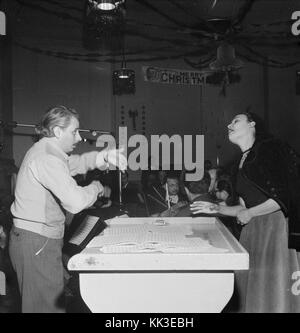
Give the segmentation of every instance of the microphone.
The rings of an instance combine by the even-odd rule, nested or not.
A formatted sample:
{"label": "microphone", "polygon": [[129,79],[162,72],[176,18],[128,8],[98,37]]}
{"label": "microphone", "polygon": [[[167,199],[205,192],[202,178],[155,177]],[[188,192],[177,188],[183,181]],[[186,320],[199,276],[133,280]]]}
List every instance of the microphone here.
{"label": "microphone", "polygon": [[0,127],[4,128],[7,127],[13,127],[13,128],[18,126],[17,122],[13,121],[9,122],[6,122],[2,120],[0,120]]}

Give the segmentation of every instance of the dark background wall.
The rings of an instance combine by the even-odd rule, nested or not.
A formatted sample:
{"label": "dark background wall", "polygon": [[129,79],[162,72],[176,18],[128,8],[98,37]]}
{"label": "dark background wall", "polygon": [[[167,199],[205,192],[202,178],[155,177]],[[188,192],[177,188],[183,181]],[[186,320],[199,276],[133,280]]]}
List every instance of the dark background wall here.
{"label": "dark background wall", "polygon": [[[205,158],[211,159],[214,164],[219,160],[220,164],[227,164],[239,151],[228,142],[226,127],[234,115],[248,107],[265,118],[271,132],[290,143],[296,150],[300,151],[300,142],[298,132],[300,121],[300,95],[296,95],[296,75],[299,65],[276,69],[244,60],[244,67],[238,71],[242,80],[227,87],[225,96],[221,92],[221,87],[214,85],[195,86],[153,83],[144,81],[141,67],[149,65],[165,68],[193,70],[182,57],[175,60],[166,56],[166,60],[130,62],[126,65],[135,71],[136,94],[113,95],[112,84],[112,75],[114,70],[120,68],[120,56],[112,57],[110,63],[100,59],[96,62],[66,59],[48,55],[38,50],[62,51],[75,54],[89,53],[82,47],[81,32],[81,25],[65,18],[57,17],[46,10],[40,11],[30,6],[20,5],[19,1],[3,1],[7,7],[7,13],[14,17],[13,36],[11,43],[0,36],[0,80],[1,88],[0,115],[3,120],[14,120],[19,123],[36,124],[45,110],[54,105],[63,104],[78,110],[81,116],[81,127],[116,132],[118,127],[123,122],[128,128],[128,135],[145,133],[148,138],[152,134],[205,135]],[[282,20],[288,22],[293,11],[297,9],[296,2],[291,6],[285,6],[283,1],[257,1],[244,20],[245,30],[245,40],[250,43],[263,39],[257,52],[262,52],[263,43],[268,36],[263,34],[269,26],[255,34],[247,36],[252,23],[268,23],[276,20],[279,14]],[[15,135],[6,135],[2,158],[14,158],[16,165],[19,166],[26,151],[33,143],[33,129],[14,128]],[[276,48],[272,45],[265,47],[266,53],[272,57],[280,51],[282,62],[294,61],[299,49],[296,45],[293,50],[279,45],[292,38],[290,26],[285,25],[285,34]],[[227,15],[239,12],[239,2],[231,1],[221,2],[212,10],[210,1],[205,1],[204,11],[219,10],[218,15],[222,12]],[[144,39],[130,36],[133,49],[151,46],[151,39],[147,41],[147,46],[143,45]],[[87,151],[95,148],[95,143],[85,142],[78,147],[77,152]],[[136,131],[129,115],[129,110],[138,111]],[[128,16],[133,15],[135,0],[128,2]],[[154,16],[144,8],[138,8],[138,13],[145,13],[144,19]],[[186,31],[179,31],[178,38],[191,39],[192,34],[188,35]],[[76,10],[69,10],[67,14],[81,17],[79,6]],[[167,25],[164,17],[160,16],[160,21],[151,21],[160,25]],[[161,44],[171,53],[176,46]],[[145,130],[143,130],[142,111],[145,111]],[[63,8],[53,4],[53,10],[60,12]],[[169,30],[160,35],[162,39],[168,36]],[[282,3],[281,12],[274,4]],[[207,44],[207,52],[211,52],[210,48],[211,44]],[[213,48],[213,54],[216,54],[216,44]],[[142,58],[147,58],[148,53],[144,53]],[[204,18],[207,13],[200,13]],[[165,5],[169,2],[162,1]]]}
{"label": "dark background wall", "polygon": [[[296,95],[296,67],[285,69],[269,69],[269,75],[265,81],[264,66],[248,63],[239,72],[242,80],[227,87],[225,96],[221,94],[221,87],[207,84],[203,87],[183,85],[154,83],[144,81],[142,67],[146,65],[191,70],[187,65],[179,61],[164,61],[152,63],[142,63],[130,64],[130,68],[135,69],[136,94],[112,95],[112,72],[118,66],[105,63],[95,64],[55,58],[36,54],[18,47],[13,48],[13,118],[22,123],[37,123],[44,111],[52,105],[63,104],[77,109],[81,115],[82,128],[92,128],[115,132],[120,123],[123,109],[125,124],[128,128],[128,135],[142,133],[142,109],[146,112],[146,135],[156,134],[205,135],[205,157],[211,159],[215,164],[217,156],[221,164],[226,164],[238,150],[227,141],[227,125],[235,114],[249,107],[263,117],[267,112],[270,131],[281,138],[288,141],[299,151],[298,129],[300,120],[299,111],[300,96]],[[18,166],[27,148],[32,144],[32,137],[13,136],[13,155]],[[137,110],[136,131],[133,130],[132,120],[129,116],[129,110]],[[92,149],[90,143],[83,143],[80,147],[80,151]],[[32,130],[19,130],[15,131],[30,134]]]}

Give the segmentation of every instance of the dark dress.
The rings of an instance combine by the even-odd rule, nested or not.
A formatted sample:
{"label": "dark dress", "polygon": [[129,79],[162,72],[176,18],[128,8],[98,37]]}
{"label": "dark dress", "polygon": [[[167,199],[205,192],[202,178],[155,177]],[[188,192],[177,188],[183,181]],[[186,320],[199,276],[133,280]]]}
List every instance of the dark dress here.
{"label": "dark dress", "polygon": [[[291,312],[295,313],[300,312],[300,297],[296,291],[296,285],[295,274],[300,271],[299,263],[300,257],[296,250],[288,248],[288,224],[287,219],[281,210],[268,214],[252,218],[249,223],[242,228],[240,239],[240,243],[249,253],[249,271],[236,271],[236,293],[239,305],[238,312],[255,313],[287,313]],[[243,169],[238,171],[236,188],[239,195],[244,201],[247,209],[265,202],[269,198],[250,182],[243,174]]]}

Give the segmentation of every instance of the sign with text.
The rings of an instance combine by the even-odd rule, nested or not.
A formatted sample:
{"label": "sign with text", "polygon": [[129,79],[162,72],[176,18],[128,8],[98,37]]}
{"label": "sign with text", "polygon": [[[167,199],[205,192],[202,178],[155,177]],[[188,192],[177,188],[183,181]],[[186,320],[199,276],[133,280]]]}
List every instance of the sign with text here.
{"label": "sign with text", "polygon": [[190,85],[204,85],[206,82],[206,77],[211,73],[207,72],[176,69],[166,69],[155,67],[147,66],[143,66],[142,68],[145,81],[157,83],[173,84]]}
{"label": "sign with text", "polygon": [[300,11],[294,11],[292,14],[291,20],[295,21],[292,25],[291,30],[293,35],[295,36],[299,36],[300,34]]}

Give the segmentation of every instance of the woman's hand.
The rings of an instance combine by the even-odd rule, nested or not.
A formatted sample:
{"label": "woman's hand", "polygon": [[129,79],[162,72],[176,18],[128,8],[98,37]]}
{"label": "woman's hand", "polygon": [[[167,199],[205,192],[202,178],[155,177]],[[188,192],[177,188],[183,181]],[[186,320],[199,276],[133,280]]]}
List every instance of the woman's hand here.
{"label": "woman's hand", "polygon": [[190,208],[193,214],[205,213],[206,214],[214,214],[219,212],[219,206],[218,204],[202,201],[196,201],[190,205]]}
{"label": "woman's hand", "polygon": [[250,220],[254,217],[249,209],[243,209],[237,213],[237,223],[243,225],[248,224]]}

